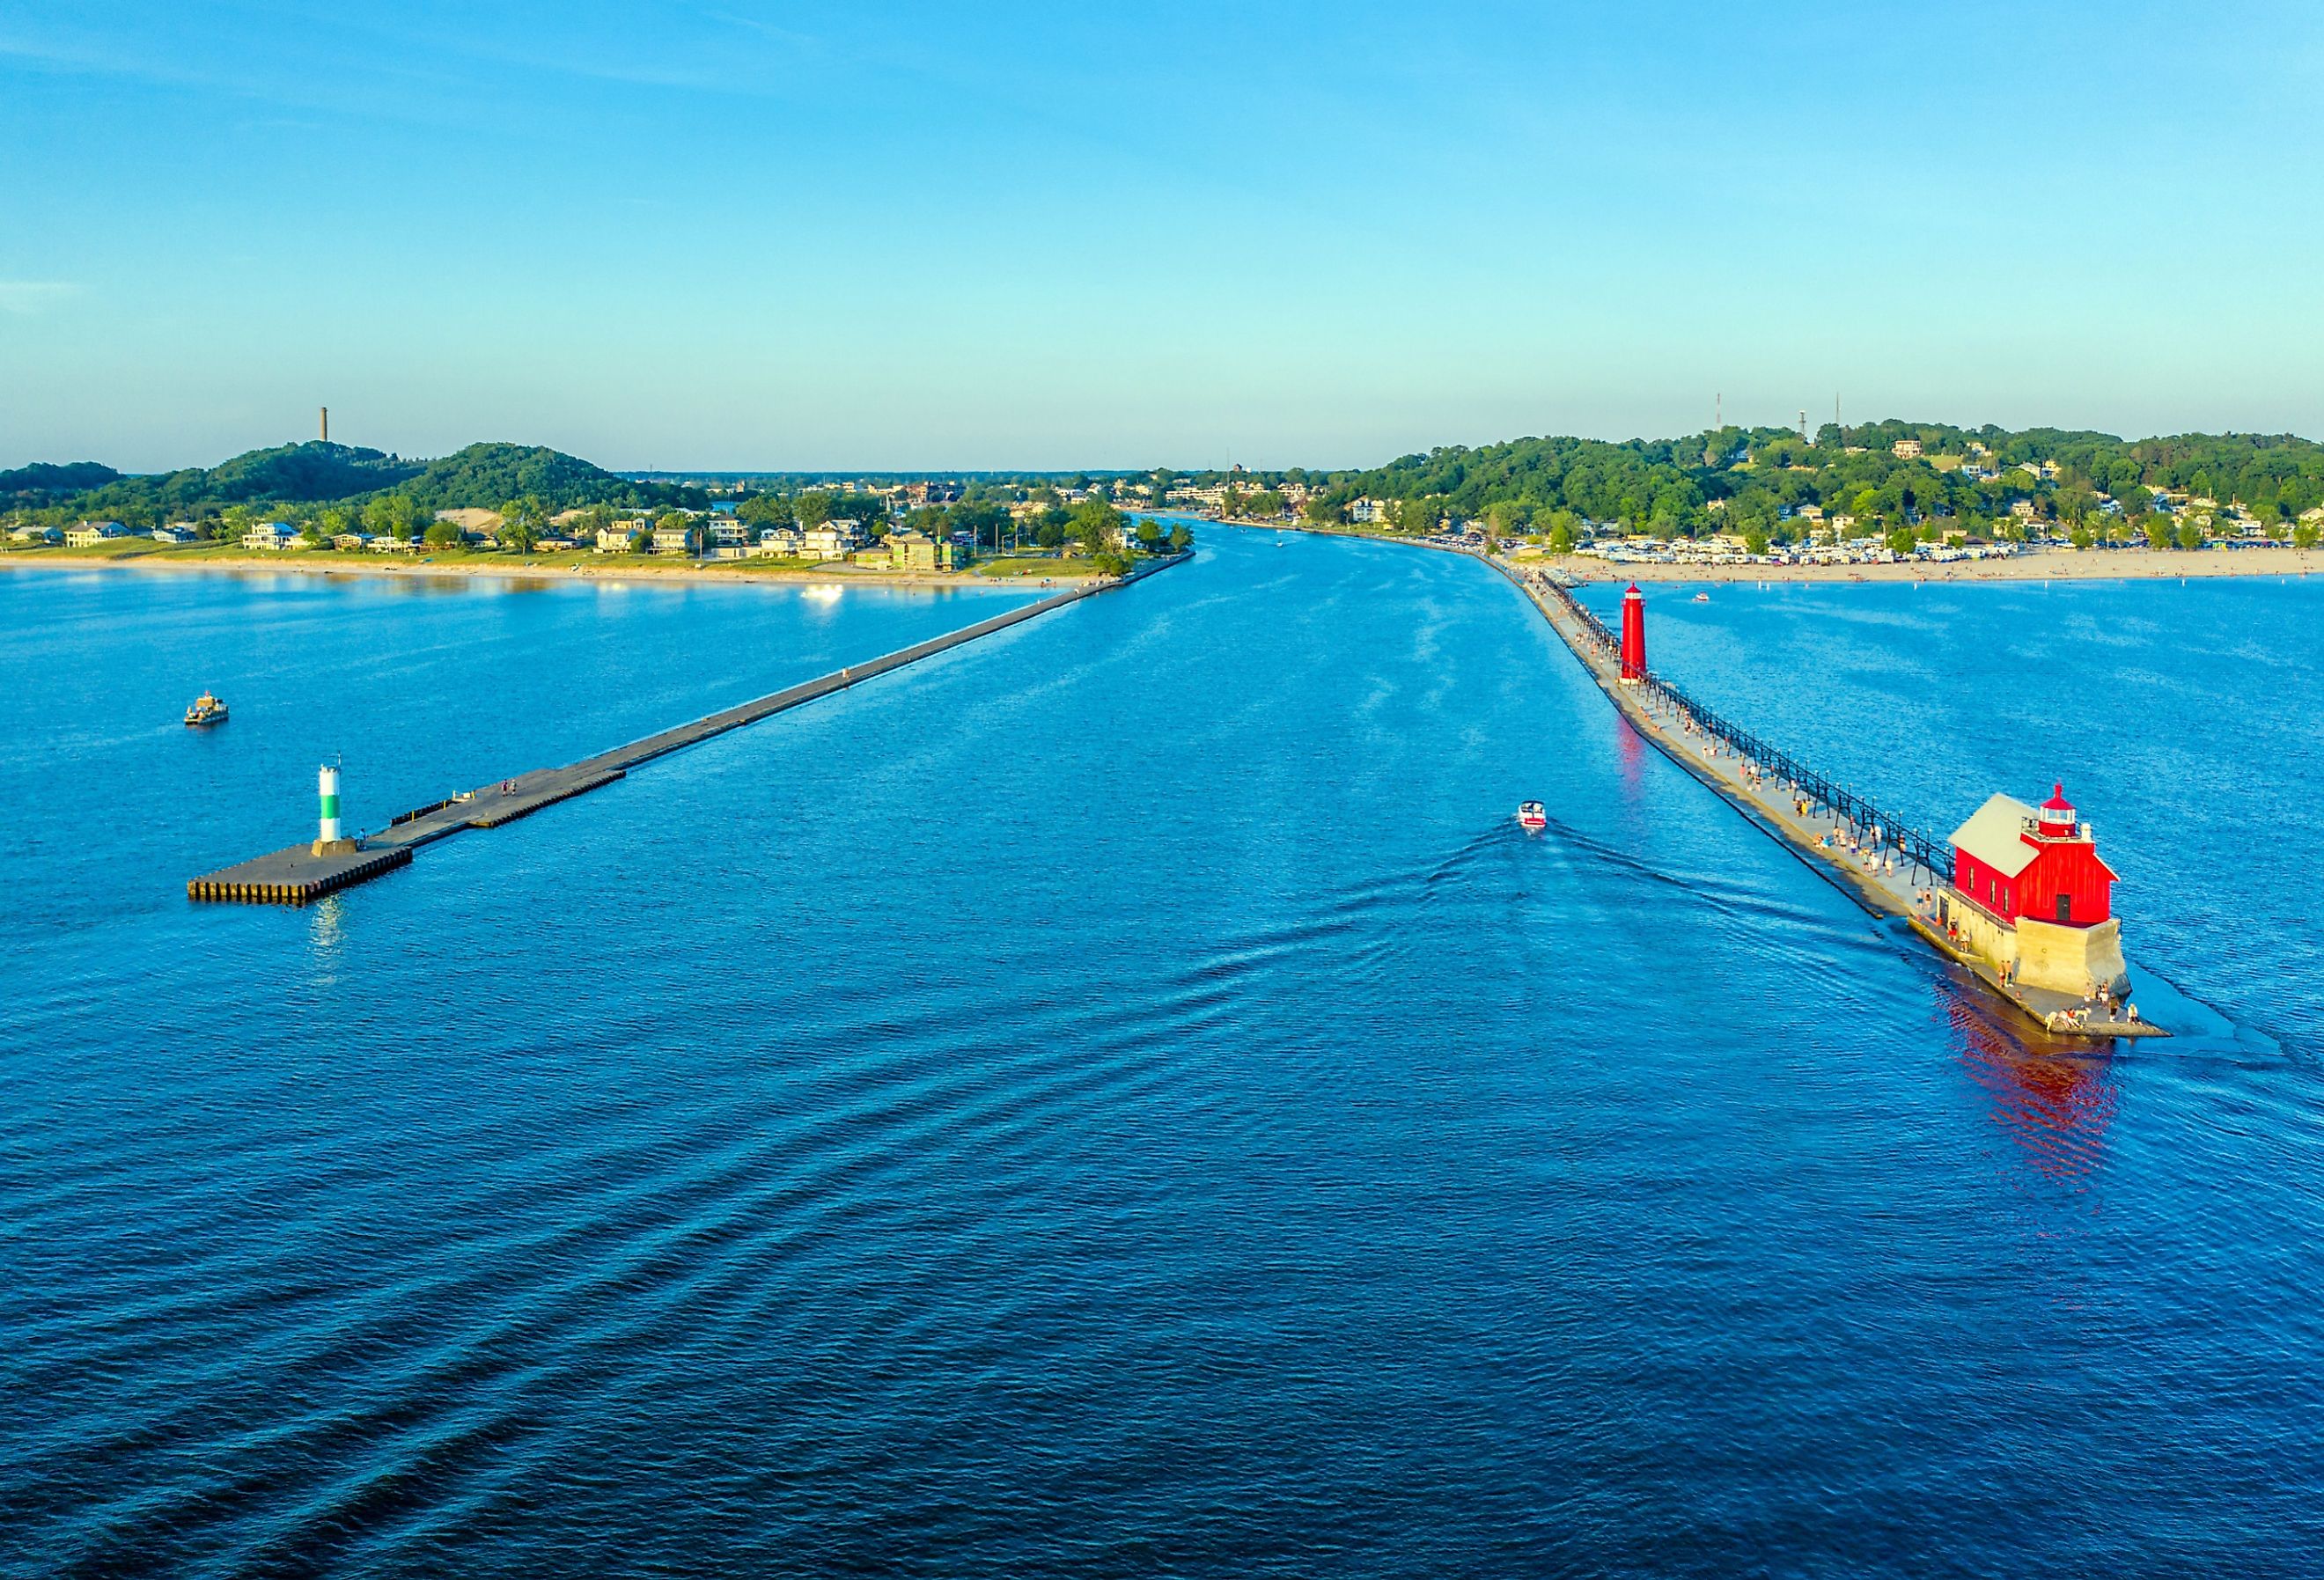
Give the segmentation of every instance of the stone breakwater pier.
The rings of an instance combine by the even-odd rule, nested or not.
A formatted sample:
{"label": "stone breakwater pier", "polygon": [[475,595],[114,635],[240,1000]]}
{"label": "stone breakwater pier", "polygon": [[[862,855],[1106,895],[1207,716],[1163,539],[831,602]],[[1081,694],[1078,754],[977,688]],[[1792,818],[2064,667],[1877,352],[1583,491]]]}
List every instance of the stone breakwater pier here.
{"label": "stone breakwater pier", "polygon": [[569,765],[530,771],[397,816],[385,831],[356,840],[330,838],[290,847],[189,880],[188,896],[194,901],[302,905],[410,864],[414,850],[469,828],[494,828],[622,779],[633,767],[944,652],[1093,596],[1122,587],[1191,559],[1192,550],[1139,567],[1124,577],[1085,584],[943,635],[669,729]]}
{"label": "stone breakwater pier", "polygon": [[1488,561],[1523,590],[1629,724],[1648,742],[1836,882],[1875,916],[1902,918],[1926,943],[2053,1033],[2098,1039],[2168,1036],[2170,1032],[2116,1003],[2096,1006],[2081,996],[2013,981],[1953,934],[1940,900],[1955,877],[1953,849],[1703,707],[1677,688],[1645,670],[1625,679],[1623,642],[1552,577],[1492,558]]}

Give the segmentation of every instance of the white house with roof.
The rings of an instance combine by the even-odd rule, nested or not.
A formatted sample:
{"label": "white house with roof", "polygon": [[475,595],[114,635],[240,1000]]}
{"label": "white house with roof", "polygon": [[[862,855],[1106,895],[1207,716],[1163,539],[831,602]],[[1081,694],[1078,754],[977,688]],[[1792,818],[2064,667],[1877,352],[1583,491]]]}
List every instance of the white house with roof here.
{"label": "white house with roof", "polygon": [[105,541],[129,536],[128,530],[122,522],[108,521],[86,521],[65,532],[65,541],[68,547],[94,547]]}
{"label": "white house with roof", "polygon": [[838,521],[808,530],[803,536],[807,557],[820,560],[840,559],[862,546],[864,539],[860,528],[853,522]]}

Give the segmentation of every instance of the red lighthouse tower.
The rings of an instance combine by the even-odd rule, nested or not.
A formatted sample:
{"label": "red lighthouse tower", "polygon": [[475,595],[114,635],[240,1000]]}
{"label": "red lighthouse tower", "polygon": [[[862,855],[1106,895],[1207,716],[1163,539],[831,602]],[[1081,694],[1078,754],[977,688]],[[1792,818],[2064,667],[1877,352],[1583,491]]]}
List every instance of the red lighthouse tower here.
{"label": "red lighthouse tower", "polygon": [[1647,676],[1644,621],[1643,595],[1634,583],[1625,594],[1622,606],[1620,644],[1620,679],[1627,682],[1642,682]]}

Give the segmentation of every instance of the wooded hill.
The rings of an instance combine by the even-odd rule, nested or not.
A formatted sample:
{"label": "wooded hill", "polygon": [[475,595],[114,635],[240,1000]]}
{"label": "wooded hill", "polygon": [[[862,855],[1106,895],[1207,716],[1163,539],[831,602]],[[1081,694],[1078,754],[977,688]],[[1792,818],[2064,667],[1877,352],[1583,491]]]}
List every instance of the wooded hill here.
{"label": "wooded hill", "polygon": [[543,447],[480,442],[445,457],[425,460],[338,444],[311,441],[244,453],[217,466],[149,476],[124,476],[98,464],[37,465],[0,474],[0,506],[67,507],[78,515],[116,517],[135,525],[213,515],[230,506],[355,504],[388,493],[404,494],[423,511],[470,507],[495,509],[510,498],[534,497],[557,509],[603,503],[622,507],[698,503],[688,489],[632,482],[574,457]]}
{"label": "wooded hill", "polygon": [[1357,498],[1416,503],[1419,517],[1498,518],[1511,525],[1566,511],[1583,519],[1681,534],[1715,526],[1772,529],[1801,504],[1851,513],[1865,522],[1951,519],[1971,529],[2027,500],[2045,517],[2079,522],[2113,503],[2120,513],[2135,518],[2151,508],[2157,490],[2241,504],[2263,522],[2288,522],[2324,503],[2324,446],[2295,435],[2192,434],[2131,440],[2095,432],[2039,429],[2015,431],[1893,420],[1843,428],[1827,423],[1811,440],[1788,429],[1726,427],[1678,439],[1610,442],[1568,438],[1530,438],[1480,448],[1444,447],[1362,471],[1270,473],[1237,479],[1254,490],[1276,482],[1301,482],[1316,496],[1315,513],[1340,512]]}

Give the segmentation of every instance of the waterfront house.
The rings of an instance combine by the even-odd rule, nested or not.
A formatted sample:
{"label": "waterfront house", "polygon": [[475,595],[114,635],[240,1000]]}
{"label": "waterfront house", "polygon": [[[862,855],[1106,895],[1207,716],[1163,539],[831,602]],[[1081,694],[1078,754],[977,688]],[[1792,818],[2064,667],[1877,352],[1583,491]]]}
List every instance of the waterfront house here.
{"label": "waterfront house", "polygon": [[34,523],[26,523],[13,528],[9,533],[10,541],[21,543],[54,543],[60,541],[61,534],[59,529],[52,526]]}
{"label": "waterfront house", "polygon": [[538,550],[553,552],[566,552],[576,550],[580,545],[577,540],[571,536],[560,533],[543,536],[537,540],[535,546]]}
{"label": "waterfront house", "polygon": [[860,528],[853,522],[835,522],[807,531],[803,537],[807,557],[820,560],[834,560],[842,559],[862,546],[863,540]]}
{"label": "waterfront house", "polygon": [[182,544],[197,541],[198,534],[189,523],[169,523],[153,529],[151,535],[155,541],[166,544]]}
{"label": "waterfront house", "polygon": [[354,552],[362,551],[369,546],[371,540],[369,536],[361,532],[351,531],[334,534],[330,541],[334,549],[345,552]]}
{"label": "waterfront house", "polygon": [[288,524],[281,522],[261,522],[245,531],[241,541],[243,548],[278,551],[289,549],[297,541],[297,535]]}
{"label": "waterfront house", "polygon": [[368,551],[398,554],[415,554],[420,543],[418,539],[390,532],[372,536],[365,545]]}
{"label": "waterfront house", "polygon": [[641,530],[641,523],[632,521],[617,521],[597,530],[595,535],[594,551],[602,554],[627,552],[632,535]]}
{"label": "waterfront house", "polygon": [[65,533],[65,542],[68,547],[94,547],[105,541],[128,536],[128,530],[121,522],[109,521],[86,521]]}
{"label": "waterfront house", "polygon": [[651,536],[651,551],[656,554],[689,554],[693,549],[694,530],[689,526],[655,527]]}
{"label": "waterfront house", "polygon": [[962,552],[956,544],[939,541],[917,531],[906,530],[891,533],[887,540],[890,567],[899,570],[950,570],[957,568],[962,561]]}
{"label": "waterfront house", "polygon": [[765,557],[798,558],[805,554],[805,537],[798,529],[771,527],[761,530],[752,550],[754,555]]}
{"label": "waterfront house", "polygon": [[716,519],[708,528],[709,542],[715,548],[732,548],[739,550],[746,546],[751,540],[748,527],[729,519]]}

